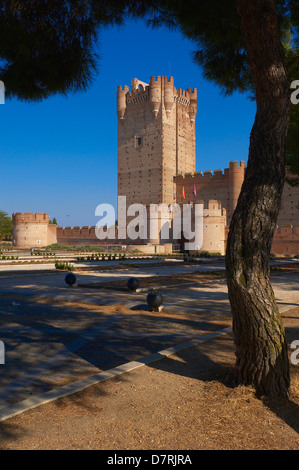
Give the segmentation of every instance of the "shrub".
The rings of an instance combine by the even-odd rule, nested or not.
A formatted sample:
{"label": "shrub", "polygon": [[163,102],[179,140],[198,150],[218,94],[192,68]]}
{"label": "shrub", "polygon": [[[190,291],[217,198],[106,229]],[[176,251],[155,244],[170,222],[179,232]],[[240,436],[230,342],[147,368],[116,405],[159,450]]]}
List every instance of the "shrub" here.
{"label": "shrub", "polygon": [[75,271],[75,267],[68,262],[64,262],[56,261],[55,264],[55,268],[59,270]]}

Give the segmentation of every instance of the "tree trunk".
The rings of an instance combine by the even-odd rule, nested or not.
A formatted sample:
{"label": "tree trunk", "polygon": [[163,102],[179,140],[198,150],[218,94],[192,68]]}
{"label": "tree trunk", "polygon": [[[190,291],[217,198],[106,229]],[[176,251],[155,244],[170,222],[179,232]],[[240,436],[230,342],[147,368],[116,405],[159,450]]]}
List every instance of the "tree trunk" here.
{"label": "tree trunk", "polygon": [[240,383],[254,385],[258,395],[265,395],[287,397],[290,382],[288,354],[284,330],[270,281],[270,271],[269,264],[271,247],[285,179],[285,157],[286,139],[289,119],[290,87],[286,72],[284,54],[280,39],[280,34],[275,10],[272,0],[236,0],[255,86],[257,110],[254,124],[251,132],[248,162],[244,181],[231,224],[228,238],[226,258],[227,280],[233,319],[233,327],[236,349],[236,364]]}

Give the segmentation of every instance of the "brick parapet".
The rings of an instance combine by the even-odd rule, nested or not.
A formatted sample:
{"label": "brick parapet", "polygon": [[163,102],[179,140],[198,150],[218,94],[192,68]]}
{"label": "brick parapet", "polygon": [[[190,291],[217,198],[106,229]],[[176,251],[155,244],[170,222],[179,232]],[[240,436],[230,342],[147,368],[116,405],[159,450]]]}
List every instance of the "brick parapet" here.
{"label": "brick parapet", "polygon": [[224,169],[208,170],[201,172],[202,171],[191,173],[179,174],[174,176],[174,182],[177,184],[181,183],[190,184],[196,181],[200,183],[206,180],[210,182],[215,179],[219,180],[221,177],[226,183],[228,175],[233,171],[236,171],[242,174],[245,168],[245,162],[243,161],[237,162],[239,161],[233,161],[229,163],[229,168]]}
{"label": "brick parapet", "polygon": [[[126,118],[126,110],[128,106],[142,104],[146,101],[149,101],[152,112],[156,115],[160,110],[162,104],[165,108],[166,112],[170,112],[173,104],[175,102],[188,108],[188,112],[190,116],[190,120],[194,122],[197,111],[197,90],[196,88],[184,90],[183,89],[174,87],[174,78],[165,76],[151,76],[149,85],[135,78],[131,80],[131,91],[127,85],[117,87],[117,112],[118,116],[121,120]],[[163,90],[162,95],[164,96],[161,96],[161,90]]]}
{"label": "brick parapet", "polygon": [[41,223],[48,224],[49,222],[49,214],[47,213],[42,213],[38,212],[36,213],[28,212],[24,213],[18,212],[12,214],[12,219],[14,224],[25,223]]}

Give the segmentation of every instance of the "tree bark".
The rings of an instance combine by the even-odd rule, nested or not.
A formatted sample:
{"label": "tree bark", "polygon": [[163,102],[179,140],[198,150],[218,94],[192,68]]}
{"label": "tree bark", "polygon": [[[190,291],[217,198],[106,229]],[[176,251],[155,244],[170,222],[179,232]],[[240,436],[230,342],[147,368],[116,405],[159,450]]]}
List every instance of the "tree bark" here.
{"label": "tree bark", "polygon": [[284,53],[281,43],[276,12],[272,0],[236,0],[237,7],[243,31],[256,93],[256,115],[250,138],[249,156],[243,185],[231,223],[228,238],[226,258],[227,283],[233,318],[233,327],[236,349],[236,365],[240,383],[254,385],[259,396],[264,395],[287,397],[290,383],[287,345],[283,325],[270,281],[270,271],[269,264],[271,247],[285,179],[285,157],[286,141],[289,119],[290,95],[290,86],[286,71]]}

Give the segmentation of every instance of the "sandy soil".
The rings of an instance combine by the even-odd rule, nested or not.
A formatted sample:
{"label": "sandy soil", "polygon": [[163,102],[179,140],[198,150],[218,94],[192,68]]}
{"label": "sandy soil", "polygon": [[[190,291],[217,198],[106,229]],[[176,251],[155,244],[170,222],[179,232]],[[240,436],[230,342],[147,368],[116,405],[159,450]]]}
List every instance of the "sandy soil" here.
{"label": "sandy soil", "polygon": [[[0,423],[1,449],[53,449],[141,450],[242,449],[299,449],[299,365],[291,367],[292,382],[290,400],[257,399],[252,387],[236,386],[232,369],[234,362],[234,348],[232,335],[225,335],[133,371],[89,388],[84,391],[42,406]],[[299,307],[282,314],[289,341],[299,338]]]}

